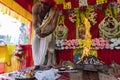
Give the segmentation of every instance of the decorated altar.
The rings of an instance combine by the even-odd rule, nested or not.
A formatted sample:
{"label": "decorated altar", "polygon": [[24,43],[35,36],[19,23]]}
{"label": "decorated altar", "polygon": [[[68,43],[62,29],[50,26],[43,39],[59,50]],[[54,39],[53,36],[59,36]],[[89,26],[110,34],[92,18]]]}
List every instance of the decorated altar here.
{"label": "decorated altar", "polygon": [[[119,64],[120,64],[120,60],[118,59],[120,50],[119,42],[119,7],[119,1],[115,0],[93,0],[95,1],[87,0],[75,0],[77,1],[70,0],[72,1],[65,0],[61,1],[57,0],[57,5],[60,10],[60,15],[64,16],[62,19],[64,18],[64,23],[63,23],[67,28],[65,33],[66,35],[66,40],[65,38],[56,40],[56,49],[57,63],[59,63],[62,61],[69,61],[67,60],[74,62],[80,57],[83,52],[84,44],[85,43],[87,44],[86,40],[85,39],[85,33],[88,33],[90,32],[91,37],[89,41],[88,41],[88,45],[92,45],[90,47],[90,54],[95,56],[97,57],[108,65],[109,65],[114,61]],[[87,31],[89,32],[86,32],[86,30],[89,25],[85,23],[84,18],[85,16],[88,20],[88,23],[90,23],[90,30]],[[60,19],[60,17],[58,20],[59,23]],[[56,34],[55,36],[57,36]],[[88,39],[87,37],[86,39]],[[66,5],[68,6],[65,6]]]}
{"label": "decorated altar", "polygon": [[[55,30],[54,35],[56,39],[56,52],[57,64],[59,65],[61,62],[66,61],[70,61],[73,63],[84,58],[85,57],[91,55],[96,57],[101,61],[108,65],[112,64],[113,61],[117,63],[118,64],[120,64],[120,53],[119,55],[120,49],[120,23],[119,25],[120,19],[120,12],[119,5],[120,7],[119,0],[56,0],[57,7],[58,7],[60,11],[60,15],[58,16],[57,25]],[[11,60],[12,63],[10,65],[10,60],[5,60],[9,62],[7,63],[9,64],[3,63],[0,63],[1,67],[0,66],[1,73],[8,72],[14,70],[16,70],[26,68],[32,66],[33,66],[31,44],[26,44],[28,45],[20,45],[22,48],[24,52],[25,56],[20,57],[22,56],[19,54],[15,54],[15,56],[11,58],[6,58]],[[31,14],[27,13],[26,14],[30,15],[30,19],[27,15],[27,22],[26,19],[21,21],[27,23],[28,23],[28,20],[31,20]],[[8,54],[14,52],[15,48],[15,45],[12,45],[12,47],[10,47],[10,51]],[[9,48],[8,44],[7,47],[5,46],[6,49],[9,49]],[[6,3],[8,1],[7,0],[4,1],[6,1],[4,4],[8,4]],[[17,5],[14,3],[10,3],[15,5]],[[16,61],[16,56],[18,57],[17,59]],[[18,1],[20,2],[18,3],[22,3],[22,2]],[[9,4],[8,8],[9,6],[12,8]],[[24,65],[24,67],[22,66],[20,65]],[[102,75],[100,72],[100,76]],[[24,16],[25,18],[25,15],[21,15]],[[18,58],[21,58],[21,60],[19,59]],[[22,11],[21,9],[20,13]],[[32,36],[33,35],[29,36],[32,37]],[[22,59],[23,61],[23,62],[21,61]],[[15,65],[14,67],[12,66]],[[25,3],[24,1],[23,2],[24,3]],[[87,47],[87,51],[86,49]]]}

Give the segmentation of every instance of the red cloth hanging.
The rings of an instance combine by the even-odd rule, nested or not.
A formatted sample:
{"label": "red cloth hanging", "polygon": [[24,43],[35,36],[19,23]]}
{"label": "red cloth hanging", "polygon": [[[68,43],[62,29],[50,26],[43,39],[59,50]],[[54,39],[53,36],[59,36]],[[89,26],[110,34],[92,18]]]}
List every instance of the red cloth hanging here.
{"label": "red cloth hanging", "polygon": [[96,4],[96,0],[86,0],[88,1],[88,5],[95,5]]}
{"label": "red cloth hanging", "polygon": [[32,45],[21,45],[26,56],[26,67],[29,67],[33,66],[33,62],[32,51]]}
{"label": "red cloth hanging", "polygon": [[98,9],[97,11],[96,9],[97,16],[96,21],[98,22],[94,25],[92,25],[91,30],[92,39],[100,37],[99,36],[99,30],[98,26],[100,23],[104,18],[104,12],[103,11]]}
{"label": "red cloth hanging", "polygon": [[120,50],[98,50],[98,58],[107,64],[110,65],[113,61],[117,63],[118,64],[120,64],[120,53],[119,55],[120,51]]}
{"label": "red cloth hanging", "polygon": [[63,61],[69,61],[73,62],[73,50],[57,50],[56,52],[56,56],[57,64],[59,64]]}

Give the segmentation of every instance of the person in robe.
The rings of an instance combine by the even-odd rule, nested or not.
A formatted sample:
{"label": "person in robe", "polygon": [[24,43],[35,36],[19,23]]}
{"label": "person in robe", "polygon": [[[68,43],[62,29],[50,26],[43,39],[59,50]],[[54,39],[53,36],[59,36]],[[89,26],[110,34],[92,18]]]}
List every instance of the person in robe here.
{"label": "person in robe", "polygon": [[44,66],[45,57],[48,52],[49,56],[47,65],[51,65],[52,64],[51,61],[52,54],[49,53],[54,53],[54,43],[52,46],[53,41],[52,43],[53,39],[53,35],[52,34],[55,29],[56,25],[56,21],[58,20],[56,20],[58,16],[58,12],[59,12],[57,8],[56,9],[54,0],[39,0],[39,2],[34,5],[32,11],[33,20],[34,36],[32,46],[33,59],[34,63],[34,70],[36,70],[40,69],[43,64]]}

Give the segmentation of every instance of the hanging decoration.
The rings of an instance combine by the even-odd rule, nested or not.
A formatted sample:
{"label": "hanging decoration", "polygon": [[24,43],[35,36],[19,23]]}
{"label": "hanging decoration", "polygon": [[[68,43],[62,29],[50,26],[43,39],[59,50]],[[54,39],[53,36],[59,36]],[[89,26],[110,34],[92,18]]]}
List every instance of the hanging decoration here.
{"label": "hanging decoration", "polygon": [[79,8],[76,8],[75,12],[76,10],[76,38],[79,39],[80,39],[78,30],[80,23],[80,14],[79,10],[80,12]]}
{"label": "hanging decoration", "polygon": [[55,0],[56,4],[63,4],[65,1],[66,0]]}
{"label": "hanging decoration", "polygon": [[77,22],[76,21],[76,14],[75,9],[71,9],[70,11],[69,9],[69,20],[73,23]]}
{"label": "hanging decoration", "polygon": [[77,31],[78,29],[78,38],[81,39],[85,39],[85,35],[86,29],[84,24],[83,23],[79,23],[81,24],[79,25]]}
{"label": "hanging decoration", "polygon": [[7,45],[3,45],[2,47],[0,44],[0,63],[9,63],[9,55],[10,55],[8,50]]}
{"label": "hanging decoration", "polygon": [[110,12],[111,10],[111,15],[116,19],[117,19],[118,13],[118,4],[115,2],[111,2],[111,4],[110,2],[106,11],[106,15],[108,11]]}
{"label": "hanging decoration", "polygon": [[97,22],[96,17],[97,19],[97,13],[95,11],[93,6],[89,6],[87,7],[86,16],[87,16],[89,21],[90,21],[91,25],[95,25]]}
{"label": "hanging decoration", "polygon": [[20,68],[21,69],[25,69],[26,67],[26,57],[23,49],[21,45],[16,45],[16,48],[14,52],[13,53],[13,54],[20,63],[21,63]]}
{"label": "hanging decoration", "polygon": [[120,5],[117,6],[118,13],[117,17],[118,16],[117,20],[118,18],[118,22],[120,22]]}
{"label": "hanging decoration", "polygon": [[84,41],[83,44],[83,51],[82,55],[80,59],[82,59],[86,56],[89,56],[90,54],[91,44],[92,44],[90,30],[91,26],[89,21],[88,20],[85,16],[83,16],[84,20],[84,22],[86,30],[85,35],[85,39],[82,41]]}
{"label": "hanging decoration", "polygon": [[67,37],[68,32],[68,28],[66,26],[64,22],[64,15],[59,15],[58,18],[57,26],[54,32],[54,37],[55,35],[56,40],[63,40],[61,39],[65,40]]}
{"label": "hanging decoration", "polygon": [[94,10],[103,10],[103,6],[101,5],[94,5]]}
{"label": "hanging decoration", "polygon": [[104,38],[109,39],[117,37],[119,37],[120,33],[120,27],[119,29],[120,24],[118,24],[117,20],[114,18],[113,17],[109,11],[108,12],[106,16],[103,20],[99,25],[100,35],[100,37]]}
{"label": "hanging decoration", "polygon": [[21,46],[20,45],[16,45],[16,48],[14,52],[13,53],[14,56],[16,56],[17,60],[22,61],[23,56],[25,59],[25,55],[23,50]]}
{"label": "hanging decoration", "polygon": [[88,6],[87,0],[79,0],[79,7],[84,6]]}
{"label": "hanging decoration", "polygon": [[76,9],[77,16],[76,27],[76,35],[78,39],[85,39],[85,34],[86,30],[83,17],[84,17],[84,13],[82,11],[81,13],[79,9]]}
{"label": "hanging decoration", "polygon": [[97,5],[107,3],[107,0],[96,0],[96,3]]}
{"label": "hanging decoration", "polygon": [[71,2],[64,2],[63,5],[63,9],[71,9],[72,7],[72,6]]}
{"label": "hanging decoration", "polygon": [[[24,24],[29,24],[30,22],[31,20],[32,22],[32,14],[31,13],[27,11],[19,5],[18,6],[18,2],[17,4],[14,0],[0,0],[1,4],[0,5],[0,12],[4,13],[16,19],[21,22],[26,23]],[[3,3],[3,4],[2,5],[2,3]]]}

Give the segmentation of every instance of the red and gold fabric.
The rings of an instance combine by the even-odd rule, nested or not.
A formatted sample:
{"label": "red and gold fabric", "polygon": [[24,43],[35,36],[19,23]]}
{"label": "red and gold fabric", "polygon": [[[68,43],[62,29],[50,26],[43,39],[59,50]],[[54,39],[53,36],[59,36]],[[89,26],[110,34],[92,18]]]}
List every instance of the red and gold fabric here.
{"label": "red and gold fabric", "polygon": [[30,22],[28,21],[32,21],[32,14],[25,9],[13,0],[0,0],[0,12],[2,12],[11,16],[24,23],[27,24]]}

